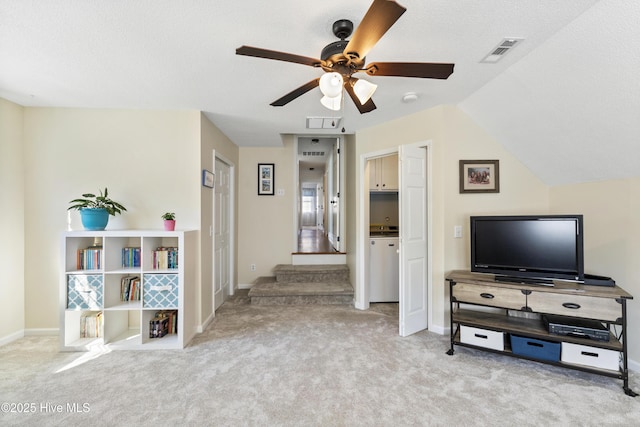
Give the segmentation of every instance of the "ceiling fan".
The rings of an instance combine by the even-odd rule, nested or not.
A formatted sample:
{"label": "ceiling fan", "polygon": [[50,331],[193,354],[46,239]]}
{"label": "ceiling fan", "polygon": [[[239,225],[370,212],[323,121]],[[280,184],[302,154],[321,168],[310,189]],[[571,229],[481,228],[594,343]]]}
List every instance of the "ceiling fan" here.
{"label": "ceiling fan", "polygon": [[[236,49],[236,54],[302,64],[323,69],[327,74],[313,80],[297,88],[270,104],[274,106],[283,106],[316,87],[320,86],[327,99],[323,86],[326,81],[329,86],[339,86],[340,98],[343,86],[362,115],[377,108],[370,97],[372,91],[363,96],[355,91],[366,85],[358,82],[368,83],[352,76],[360,71],[372,76],[389,76],[446,79],[453,73],[454,64],[444,63],[388,62],[371,63],[365,66],[365,57],[379,40],[407,9],[392,0],[374,0],[355,32],[351,21],[344,19],[335,22],[332,28],[334,35],[341,40],[329,44],[322,51],[319,59],[282,52],[247,46],[242,46]],[[329,101],[338,99],[336,95],[330,94]],[[351,40],[345,40],[353,33]]]}

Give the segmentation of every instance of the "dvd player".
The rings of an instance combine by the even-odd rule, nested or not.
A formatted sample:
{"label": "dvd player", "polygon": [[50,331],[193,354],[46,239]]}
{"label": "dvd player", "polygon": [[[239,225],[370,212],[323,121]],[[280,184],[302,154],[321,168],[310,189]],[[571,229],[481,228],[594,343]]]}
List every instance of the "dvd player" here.
{"label": "dvd player", "polygon": [[547,328],[549,333],[554,334],[581,338],[585,338],[600,341],[610,341],[610,332],[600,321],[585,319],[553,315],[543,315],[543,320]]}

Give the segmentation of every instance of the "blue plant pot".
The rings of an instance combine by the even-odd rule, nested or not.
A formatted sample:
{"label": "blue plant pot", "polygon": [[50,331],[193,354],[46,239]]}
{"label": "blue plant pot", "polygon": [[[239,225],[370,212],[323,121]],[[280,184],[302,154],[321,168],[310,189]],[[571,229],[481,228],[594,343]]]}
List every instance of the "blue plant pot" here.
{"label": "blue plant pot", "polygon": [[109,216],[109,212],[105,209],[85,208],[80,210],[81,221],[84,228],[91,231],[98,230],[104,230],[108,224]]}

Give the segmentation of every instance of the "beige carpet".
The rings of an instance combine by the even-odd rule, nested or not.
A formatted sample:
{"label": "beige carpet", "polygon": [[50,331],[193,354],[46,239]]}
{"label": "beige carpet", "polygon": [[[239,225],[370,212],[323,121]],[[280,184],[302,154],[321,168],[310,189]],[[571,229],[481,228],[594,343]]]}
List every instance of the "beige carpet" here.
{"label": "beige carpet", "polygon": [[[548,426],[553,425],[640,425],[640,398],[626,397],[618,380],[492,354],[459,348],[454,356],[447,356],[448,338],[426,331],[404,339],[398,336],[397,308],[384,304],[366,312],[343,306],[251,306],[243,296],[222,305],[212,325],[183,351],[108,352],[100,353],[59,353],[57,337],[27,337],[0,348],[0,400],[22,413],[0,413],[0,425],[214,425],[218,426],[255,425],[321,426],[494,425]],[[640,392],[639,375],[631,375],[631,387]]]}

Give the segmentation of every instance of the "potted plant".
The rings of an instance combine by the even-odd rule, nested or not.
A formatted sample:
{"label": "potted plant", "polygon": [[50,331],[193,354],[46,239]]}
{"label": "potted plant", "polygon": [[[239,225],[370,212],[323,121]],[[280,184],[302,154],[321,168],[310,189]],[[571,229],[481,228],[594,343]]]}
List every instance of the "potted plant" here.
{"label": "potted plant", "polygon": [[164,221],[164,229],[167,231],[174,231],[175,227],[175,213],[171,212],[167,212],[162,215],[162,217]]}
{"label": "potted plant", "polygon": [[71,205],[68,210],[76,209],[80,212],[81,219],[83,226],[86,230],[103,230],[106,228],[110,215],[120,214],[127,209],[121,204],[113,200],[108,197],[108,190],[105,186],[104,193],[101,189],[99,195],[88,193],[82,194],[82,198],[78,198],[70,201]]}

